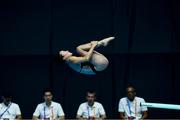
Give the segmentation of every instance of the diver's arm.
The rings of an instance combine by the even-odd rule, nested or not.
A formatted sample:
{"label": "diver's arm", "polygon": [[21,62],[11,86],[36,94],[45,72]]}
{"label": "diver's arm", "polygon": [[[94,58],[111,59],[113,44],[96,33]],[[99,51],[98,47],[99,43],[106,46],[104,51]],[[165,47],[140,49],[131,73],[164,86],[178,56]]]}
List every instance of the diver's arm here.
{"label": "diver's arm", "polygon": [[80,63],[89,61],[93,53],[93,51],[97,44],[97,41],[92,41],[91,43],[91,47],[87,54],[88,55],[86,55],[82,57],[71,56],[68,60],[74,63]]}

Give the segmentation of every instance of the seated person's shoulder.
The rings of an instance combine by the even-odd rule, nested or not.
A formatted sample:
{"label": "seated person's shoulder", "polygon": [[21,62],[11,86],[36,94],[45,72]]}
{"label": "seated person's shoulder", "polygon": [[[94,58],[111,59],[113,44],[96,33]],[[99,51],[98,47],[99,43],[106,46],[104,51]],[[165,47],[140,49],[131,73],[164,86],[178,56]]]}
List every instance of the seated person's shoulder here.
{"label": "seated person's shoulder", "polygon": [[121,101],[126,101],[127,99],[127,97],[124,97],[119,100]]}
{"label": "seated person's shoulder", "polygon": [[80,104],[80,108],[81,107],[87,106],[87,102],[84,102]]}
{"label": "seated person's shoulder", "polygon": [[0,103],[0,109],[4,108],[3,107],[3,103]]}
{"label": "seated person's shoulder", "polygon": [[44,103],[40,103],[38,104],[37,105],[38,110],[39,109],[44,107]]}
{"label": "seated person's shoulder", "polygon": [[44,104],[45,103],[40,103],[36,106],[43,106]]}
{"label": "seated person's shoulder", "polygon": [[95,102],[95,105],[97,106],[101,106],[103,105],[99,102]]}
{"label": "seated person's shoulder", "polygon": [[139,101],[145,101],[144,98],[138,97],[135,98]]}
{"label": "seated person's shoulder", "polygon": [[12,103],[12,106],[17,107],[18,107],[20,106],[16,103]]}
{"label": "seated person's shoulder", "polygon": [[60,105],[61,107],[61,104],[57,102],[53,102],[52,101],[53,105],[57,106]]}

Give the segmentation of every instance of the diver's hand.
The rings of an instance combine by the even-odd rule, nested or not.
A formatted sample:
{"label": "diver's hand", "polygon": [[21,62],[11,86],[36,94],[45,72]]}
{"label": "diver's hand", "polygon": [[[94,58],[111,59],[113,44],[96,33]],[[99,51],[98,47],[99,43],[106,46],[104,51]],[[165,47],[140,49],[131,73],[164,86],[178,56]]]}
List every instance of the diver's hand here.
{"label": "diver's hand", "polygon": [[91,41],[91,45],[94,46],[96,46],[98,43],[98,41]]}

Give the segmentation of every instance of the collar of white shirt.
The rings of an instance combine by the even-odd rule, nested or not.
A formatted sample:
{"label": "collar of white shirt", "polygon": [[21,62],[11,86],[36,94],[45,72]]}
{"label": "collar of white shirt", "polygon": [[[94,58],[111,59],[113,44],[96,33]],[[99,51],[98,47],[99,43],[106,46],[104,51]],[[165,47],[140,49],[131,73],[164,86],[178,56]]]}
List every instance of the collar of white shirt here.
{"label": "collar of white shirt", "polygon": [[96,102],[94,102],[93,106],[91,106],[87,103],[89,102],[86,102],[87,107],[90,108],[95,108],[96,104]]}
{"label": "collar of white shirt", "polygon": [[3,107],[7,107],[13,103],[11,102],[7,105],[5,105],[4,101],[2,104]]}
{"label": "collar of white shirt", "polygon": [[47,106],[46,102],[43,103],[44,107],[51,108],[49,107],[54,107],[54,102],[52,100],[50,106]]}

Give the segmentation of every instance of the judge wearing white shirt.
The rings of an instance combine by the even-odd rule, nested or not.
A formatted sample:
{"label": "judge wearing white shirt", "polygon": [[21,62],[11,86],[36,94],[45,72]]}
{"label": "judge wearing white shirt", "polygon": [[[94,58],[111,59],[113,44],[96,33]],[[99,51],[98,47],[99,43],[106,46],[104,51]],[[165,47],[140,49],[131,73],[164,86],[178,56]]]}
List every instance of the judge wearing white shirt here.
{"label": "judge wearing white shirt", "polygon": [[52,91],[50,89],[46,89],[44,92],[44,98],[45,102],[38,104],[34,113],[33,114],[33,120],[38,120],[39,117],[42,120],[64,120],[64,116],[65,116],[62,108],[60,104],[56,102],[53,102],[52,100],[53,94],[52,96]]}
{"label": "judge wearing white shirt", "polygon": [[144,99],[139,97],[135,96],[136,95],[135,88],[132,86],[128,86],[126,90],[127,94],[127,97],[124,97],[120,99],[119,104],[118,112],[120,113],[120,119],[123,120],[142,120],[146,119],[148,115],[147,112],[147,107],[141,106],[140,107],[140,103],[144,103],[145,101]]}
{"label": "judge wearing white shirt", "polygon": [[0,105],[0,120],[13,120],[17,119],[15,120],[20,120],[22,119],[21,114],[21,112],[18,104],[11,102],[11,100],[12,98],[10,93],[6,92],[7,93],[3,93],[2,100],[3,98],[3,101]]}
{"label": "judge wearing white shirt", "polygon": [[96,97],[96,93],[93,91],[88,91],[87,93],[86,100],[87,98],[87,102],[82,103],[79,107],[79,108],[77,112],[77,119],[82,120],[82,119],[89,120],[102,120],[106,118],[106,114],[104,109],[101,103],[97,102],[95,102]]}

